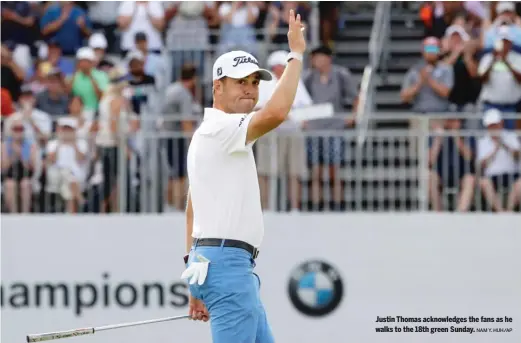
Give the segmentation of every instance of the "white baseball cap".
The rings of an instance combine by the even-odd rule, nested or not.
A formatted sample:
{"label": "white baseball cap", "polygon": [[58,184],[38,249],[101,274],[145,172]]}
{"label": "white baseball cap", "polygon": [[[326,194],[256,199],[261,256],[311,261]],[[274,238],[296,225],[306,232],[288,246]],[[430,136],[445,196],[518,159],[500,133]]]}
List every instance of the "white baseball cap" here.
{"label": "white baseball cap", "polygon": [[76,59],[81,60],[83,59],[92,61],[96,61],[96,57],[95,53],[93,49],[89,47],[83,47],[79,49],[78,49],[76,53]]}
{"label": "white baseball cap", "polygon": [[240,79],[248,76],[256,72],[260,73],[260,79],[266,81],[272,80],[272,76],[270,72],[264,69],[259,68],[259,64],[256,58],[252,55],[243,51],[231,51],[220,56],[215,62],[213,66],[213,81],[218,80],[224,77],[228,77],[236,79]]}
{"label": "white baseball cap", "polygon": [[78,126],[78,122],[76,118],[68,117],[62,117],[58,119],[58,125],[61,127],[70,127],[76,129]]}
{"label": "white baseball cap", "polygon": [[501,14],[508,11],[511,12],[515,12],[515,7],[514,3],[510,2],[500,2],[497,4],[496,11],[499,14]]}
{"label": "white baseball cap", "polygon": [[467,41],[471,38],[470,37],[463,27],[462,27],[458,25],[450,25],[445,32],[445,36],[448,37],[449,37],[456,33],[457,34],[461,37],[462,40],[466,42]]}
{"label": "white baseball cap", "polygon": [[502,120],[502,116],[501,112],[497,109],[490,109],[485,112],[483,119],[483,122],[484,126],[487,126],[500,123]]}
{"label": "white baseball cap", "polygon": [[103,34],[101,33],[95,33],[90,36],[88,43],[88,46],[92,48],[93,49],[106,49],[108,45],[107,40]]}
{"label": "white baseball cap", "polygon": [[267,63],[268,67],[271,68],[277,65],[287,66],[287,58],[289,53],[288,52],[283,50],[272,52],[268,58]]}

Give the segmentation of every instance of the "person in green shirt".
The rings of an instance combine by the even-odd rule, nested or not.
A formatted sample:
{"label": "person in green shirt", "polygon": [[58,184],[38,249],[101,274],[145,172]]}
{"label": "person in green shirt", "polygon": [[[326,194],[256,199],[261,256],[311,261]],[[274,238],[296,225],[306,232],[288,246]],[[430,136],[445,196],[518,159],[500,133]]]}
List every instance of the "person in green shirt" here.
{"label": "person in green shirt", "polygon": [[86,110],[96,111],[98,106],[99,101],[110,82],[108,75],[104,72],[94,68],[96,57],[95,52],[90,47],[83,47],[77,50],[76,56],[77,62],[76,71],[71,80],[72,95],[81,97]]}

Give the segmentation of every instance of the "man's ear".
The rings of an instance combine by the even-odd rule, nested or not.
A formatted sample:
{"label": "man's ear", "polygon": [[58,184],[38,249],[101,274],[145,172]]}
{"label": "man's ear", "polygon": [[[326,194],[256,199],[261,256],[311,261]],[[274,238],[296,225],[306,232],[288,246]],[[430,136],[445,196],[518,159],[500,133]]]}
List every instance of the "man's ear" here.
{"label": "man's ear", "polygon": [[214,81],[213,82],[213,90],[215,94],[218,94],[222,92],[223,86],[223,82],[220,80],[216,80]]}

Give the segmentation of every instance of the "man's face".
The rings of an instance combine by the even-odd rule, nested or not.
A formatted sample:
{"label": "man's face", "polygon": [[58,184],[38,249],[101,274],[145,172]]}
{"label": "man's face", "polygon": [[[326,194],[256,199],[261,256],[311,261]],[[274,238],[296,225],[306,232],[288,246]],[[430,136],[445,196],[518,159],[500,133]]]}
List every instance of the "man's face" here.
{"label": "man's face", "polygon": [[81,114],[83,110],[83,106],[81,101],[79,97],[74,97],[69,104],[69,112],[72,114]]}
{"label": "man's face", "polygon": [[76,130],[74,128],[67,126],[60,126],[60,137],[65,141],[70,141],[74,139]]}
{"label": "man's face", "polygon": [[34,108],[35,102],[35,98],[33,94],[31,93],[22,93],[24,94],[20,95],[19,100],[20,106],[24,109],[30,109]]}
{"label": "man's face", "polygon": [[146,39],[137,39],[135,43],[137,49],[143,52],[149,51],[148,50],[148,44]]}
{"label": "man's face", "polygon": [[504,12],[499,15],[499,16],[501,19],[503,21],[508,24],[514,23],[516,14],[514,12],[510,11],[504,11]]}
{"label": "man's face", "polygon": [[220,103],[225,107],[225,111],[229,113],[251,113],[257,103],[259,95],[259,89],[260,77],[258,73],[254,73],[245,78],[239,79],[226,78],[222,80],[215,81],[214,85],[215,91],[215,97],[218,98]]}
{"label": "man's face", "polygon": [[48,75],[46,82],[47,88],[50,92],[55,93],[60,93],[62,90],[62,85],[60,79],[58,75],[50,75],[49,77]]}
{"label": "man's face", "polygon": [[492,133],[496,132],[496,133],[503,129],[503,122],[499,122],[501,123],[492,124],[487,126],[487,130]]}
{"label": "man's face", "polygon": [[92,68],[93,66],[93,62],[89,60],[85,59],[81,59],[77,61],[77,69],[85,73],[89,72]]}
{"label": "man's face", "polygon": [[104,56],[105,56],[105,50],[101,48],[95,48],[94,50],[98,63],[102,61]]}
{"label": "man's face", "polygon": [[132,75],[139,76],[144,74],[144,62],[137,59],[132,59],[134,60],[130,61],[129,66],[130,72]]}
{"label": "man's face", "polygon": [[427,63],[435,63],[438,59],[440,50],[438,45],[424,45],[423,50],[423,56],[424,58]]}
{"label": "man's face", "polygon": [[327,68],[331,66],[332,62],[332,58],[329,56],[325,54],[319,53],[317,53],[312,56],[312,66],[320,71],[326,70]]}
{"label": "man's face", "polygon": [[62,55],[62,53],[61,48],[55,45],[50,45],[48,51],[48,61],[52,62],[50,63],[55,63],[59,60]]}
{"label": "man's face", "polygon": [[449,45],[450,49],[454,49],[464,44],[464,42],[461,36],[457,33],[454,33],[450,36],[449,41]]}

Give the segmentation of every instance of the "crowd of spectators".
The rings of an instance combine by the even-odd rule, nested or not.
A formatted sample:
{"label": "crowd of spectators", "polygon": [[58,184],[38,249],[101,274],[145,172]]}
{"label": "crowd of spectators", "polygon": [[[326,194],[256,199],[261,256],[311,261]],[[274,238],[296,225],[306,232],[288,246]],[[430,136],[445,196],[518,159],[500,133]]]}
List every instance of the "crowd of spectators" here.
{"label": "crowd of spectators", "polygon": [[[516,135],[513,130],[521,129],[519,114],[521,107],[521,19],[516,11],[516,3],[509,2],[449,1],[425,3],[420,13],[425,26],[426,37],[422,44],[423,59],[409,69],[403,82],[401,96],[403,102],[411,104],[415,113],[484,113],[475,116],[479,121],[450,118],[433,121],[431,127],[434,133],[429,142],[430,186],[429,190],[431,207],[438,211],[443,209],[442,194],[449,189],[457,192],[456,211],[469,211],[475,204],[474,197],[482,195],[488,207],[497,212],[511,211],[518,207],[521,200],[521,135]],[[461,129],[475,130],[465,135]]]}
{"label": "crowd of spectators", "polygon": [[[139,136],[145,129],[160,130],[163,134],[158,148],[165,151],[169,182],[166,201],[171,208],[181,210],[184,206],[186,163],[187,136],[194,130],[197,121],[160,119],[147,126],[146,117],[150,111],[188,116],[201,114],[209,99],[205,95],[205,77],[209,73],[208,62],[217,54],[233,49],[241,49],[257,55],[286,45],[287,18],[290,9],[296,9],[307,25],[312,6],[306,2],[157,2],[153,1],[39,2],[1,2],[2,150],[2,210],[8,212],[109,212],[121,210],[118,202],[121,168],[127,172],[127,210],[139,210],[140,204],[135,188],[141,185],[140,173],[150,151],[143,150],[143,141]],[[322,41],[326,44],[313,52],[313,70],[305,80],[311,94],[310,99],[320,102],[334,100],[335,110],[344,108],[336,94],[347,94],[356,97],[356,86],[348,69],[332,65],[331,43],[335,28],[323,14],[337,15],[336,5],[321,6]],[[315,157],[314,164],[333,164],[337,153],[325,151],[326,159]],[[322,124],[344,127],[344,123],[333,120]]]}
{"label": "crowd of spectators", "polygon": [[[2,2],[1,101],[2,125],[2,210],[9,212],[108,212],[120,210],[120,174],[125,171],[126,211],[140,211],[139,188],[157,175],[142,176],[143,167],[150,165],[150,131],[162,154],[155,164],[164,157],[168,180],[164,200],[170,210],[182,210],[185,202],[187,138],[197,125],[197,117],[211,100],[210,65],[215,55],[234,49],[245,50],[257,56],[265,55],[267,64],[276,78],[283,72],[288,11],[295,8],[308,26],[312,6],[306,2],[156,2],[152,1],[44,2]],[[433,122],[429,154],[431,207],[442,211],[442,196],[448,189],[458,192],[456,210],[466,211],[472,208],[479,192],[494,211],[513,210],[521,199],[519,140],[512,131],[516,126],[516,120],[502,119],[504,115],[518,112],[521,95],[521,21],[512,2],[491,3],[488,15],[484,2],[425,2],[420,14],[425,24],[426,37],[422,45],[423,58],[411,67],[404,80],[401,96],[418,113],[431,113],[480,111],[486,113],[478,125],[453,118]],[[286,179],[289,208],[298,212],[303,189],[309,185],[309,199],[313,209],[343,210],[346,181],[340,176],[348,143],[342,133],[354,127],[355,118],[344,113],[358,107],[358,83],[346,66],[333,64],[332,39],[337,28],[338,3],[321,4],[319,20],[322,45],[311,50],[309,68],[304,72],[294,108],[327,103],[343,116],[299,122],[289,121],[277,129],[276,151],[272,150],[271,137],[260,140],[256,147],[262,203],[265,208],[270,200],[270,180],[276,176]],[[460,137],[459,129],[487,129],[485,135]],[[314,130],[338,131],[336,136],[301,135]],[[183,115],[173,121],[150,113]],[[259,107],[270,93],[261,88]],[[276,152],[277,164],[271,163]]]}

